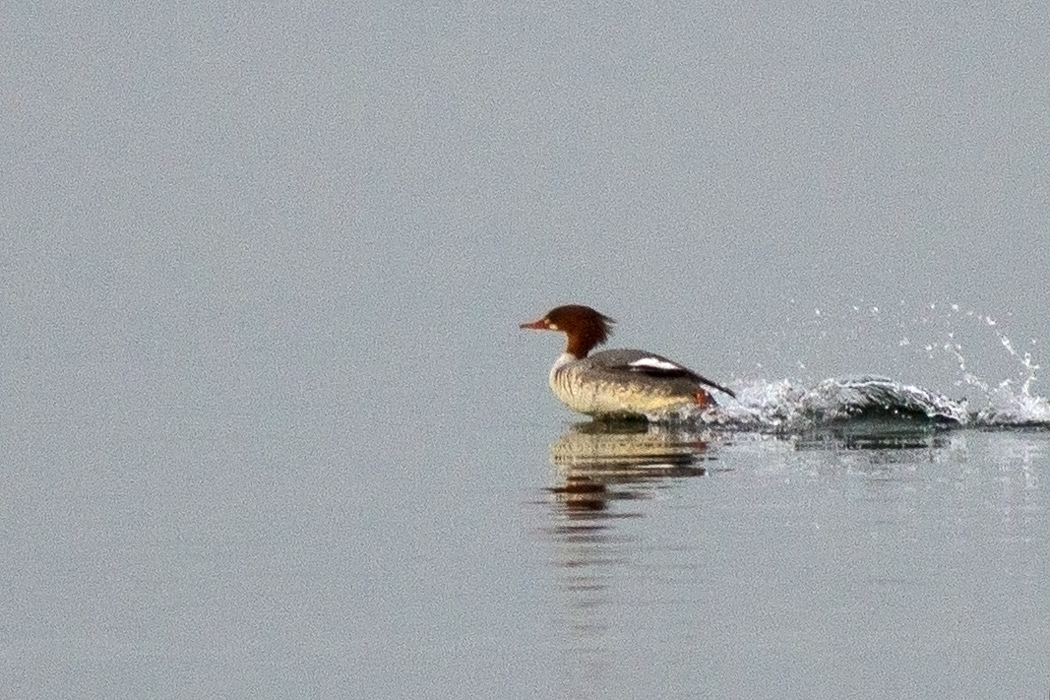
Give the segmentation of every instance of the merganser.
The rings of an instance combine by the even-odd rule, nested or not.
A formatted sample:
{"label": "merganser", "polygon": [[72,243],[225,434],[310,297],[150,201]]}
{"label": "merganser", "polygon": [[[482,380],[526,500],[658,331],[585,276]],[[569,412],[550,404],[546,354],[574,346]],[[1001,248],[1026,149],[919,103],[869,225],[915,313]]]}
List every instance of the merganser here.
{"label": "merganser", "polygon": [[567,346],[550,371],[549,384],[558,399],[576,412],[603,417],[647,417],[664,414],[689,406],[704,408],[717,405],[707,388],[713,388],[735,398],[732,391],[665,357],[644,351],[629,349],[608,350],[589,355],[593,348],[606,342],[611,333],[614,320],[589,307],[581,305],[567,305],[554,308],[538,320],[521,324],[522,329],[559,331],[567,335]]}

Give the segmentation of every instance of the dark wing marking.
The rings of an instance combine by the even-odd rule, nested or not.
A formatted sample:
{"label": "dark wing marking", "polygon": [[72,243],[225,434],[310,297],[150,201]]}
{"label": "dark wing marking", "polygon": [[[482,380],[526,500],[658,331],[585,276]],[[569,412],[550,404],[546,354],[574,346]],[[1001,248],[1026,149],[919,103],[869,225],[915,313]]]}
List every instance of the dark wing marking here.
{"label": "dark wing marking", "polygon": [[674,379],[688,379],[698,383],[718,390],[736,399],[736,395],[732,390],[688,369],[677,365],[669,361],[657,358],[642,358],[642,361],[652,359],[654,364],[646,364],[639,360],[630,363],[610,366],[611,370],[623,370],[655,378]]}
{"label": "dark wing marking", "polygon": [[733,398],[737,398],[735,393],[731,390],[704,377],[695,373],[691,373],[696,380],[705,385],[716,389],[728,395]]}

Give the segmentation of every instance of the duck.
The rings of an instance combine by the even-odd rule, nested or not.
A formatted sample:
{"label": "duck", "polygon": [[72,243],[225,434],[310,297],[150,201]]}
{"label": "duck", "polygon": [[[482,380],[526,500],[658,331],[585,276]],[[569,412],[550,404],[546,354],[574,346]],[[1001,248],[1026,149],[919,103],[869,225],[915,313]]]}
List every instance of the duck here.
{"label": "duck", "polygon": [[573,411],[597,418],[622,419],[652,419],[673,414],[688,408],[703,410],[718,405],[712,394],[712,389],[735,399],[733,391],[668,358],[651,352],[633,349],[614,349],[591,353],[594,348],[607,342],[617,321],[588,306],[576,304],[554,307],[539,319],[520,324],[521,329],[563,332],[567,341],[564,352],[558,357],[550,371],[549,384],[555,396]]}

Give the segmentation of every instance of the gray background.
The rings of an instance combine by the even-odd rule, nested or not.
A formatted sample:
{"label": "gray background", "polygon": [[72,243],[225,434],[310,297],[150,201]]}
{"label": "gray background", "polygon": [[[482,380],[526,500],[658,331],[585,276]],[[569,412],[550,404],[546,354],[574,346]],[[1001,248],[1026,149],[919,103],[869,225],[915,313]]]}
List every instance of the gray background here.
{"label": "gray background", "polygon": [[[548,442],[564,428],[544,378],[560,342],[516,330],[558,302],[587,302],[622,321],[616,342],[662,352],[736,388],[862,372],[881,373],[987,405],[1001,382],[1016,396],[1050,331],[1043,281],[1050,262],[1050,8],[1038,3],[847,3],[822,1],[749,4],[507,3],[6,3],[0,15],[0,320],[0,452],[4,461],[2,664],[20,697],[77,694],[303,694],[331,690],[398,695],[434,688],[486,691],[540,686],[565,647],[535,626],[549,599],[533,565],[491,553],[528,551]],[[525,664],[470,689],[477,659]],[[447,669],[449,685],[394,669]]]}
{"label": "gray background", "polygon": [[[886,372],[942,389],[954,378],[895,350],[902,338],[926,345],[908,326],[917,319],[944,320],[927,305],[952,303],[1011,325],[1015,345],[1046,337],[1050,322],[1040,285],[1050,260],[1050,176],[1050,11],[1035,3],[962,8],[954,4],[874,5],[792,2],[730,7],[593,4],[570,6],[207,3],[166,8],[113,4],[15,6],[3,14],[3,198],[5,309],[16,351],[110,355],[107,371],[127,373],[104,345],[120,329],[137,341],[143,361],[163,364],[184,348],[199,359],[198,371],[221,370],[234,350],[263,352],[275,335],[350,355],[363,367],[345,380],[363,394],[378,378],[432,363],[426,384],[446,396],[466,366],[508,373],[522,358],[504,359],[507,328],[560,302],[584,301],[629,324],[630,337],[722,378],[764,367],[776,379],[804,361],[815,376],[858,371]],[[854,308],[880,308],[880,323],[850,319]],[[814,329],[815,309],[843,318]],[[844,342],[816,344],[822,331]],[[321,358],[298,363],[308,372]]]}

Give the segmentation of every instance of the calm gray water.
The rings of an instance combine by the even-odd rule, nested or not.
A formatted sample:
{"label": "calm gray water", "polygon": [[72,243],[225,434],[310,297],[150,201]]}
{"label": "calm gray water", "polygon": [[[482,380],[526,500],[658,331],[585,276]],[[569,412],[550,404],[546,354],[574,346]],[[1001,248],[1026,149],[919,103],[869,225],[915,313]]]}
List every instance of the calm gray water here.
{"label": "calm gray water", "polygon": [[[1048,685],[1050,524],[1046,484],[1050,438],[1046,432],[958,430],[883,440],[856,436],[777,437],[707,431],[689,436],[596,436],[557,422],[492,424],[473,434],[422,420],[405,420],[384,436],[353,424],[327,437],[301,423],[283,426],[234,425],[180,437],[147,425],[110,444],[88,426],[24,432],[23,461],[4,465],[2,668],[7,697],[844,697],[1044,697]],[[609,463],[609,454],[631,454],[632,466]],[[644,464],[654,449],[663,468]]]}
{"label": "calm gray water", "polygon": [[[1050,685],[1047,432],[1015,426],[1050,422],[1045,383],[1050,160],[1050,5],[953,8],[931,0],[891,9],[820,0],[755,6],[570,4],[245,3],[237,0],[156,7],[139,3],[29,3],[5,9],[0,69],[0,698],[558,697],[1045,698]],[[750,397],[751,408],[783,408],[826,378],[876,373],[966,404],[980,421],[950,432],[752,432],[707,426],[688,434],[612,435],[576,428],[544,381],[561,339],[518,331],[518,324],[564,302],[588,303],[620,321],[613,344],[661,352]]]}
{"label": "calm gray water", "polygon": [[81,417],[17,419],[5,467],[2,555],[4,578],[2,673],[8,697],[711,697],[1042,697],[1048,688],[1050,523],[1046,482],[1050,436],[1046,432],[965,430],[894,435],[775,436],[713,431],[626,436],[597,434],[552,418],[474,422],[406,414],[379,423],[280,409],[267,422],[247,404],[243,417],[196,420],[171,408],[117,425]]}

